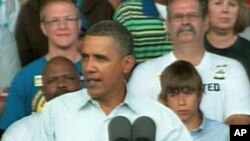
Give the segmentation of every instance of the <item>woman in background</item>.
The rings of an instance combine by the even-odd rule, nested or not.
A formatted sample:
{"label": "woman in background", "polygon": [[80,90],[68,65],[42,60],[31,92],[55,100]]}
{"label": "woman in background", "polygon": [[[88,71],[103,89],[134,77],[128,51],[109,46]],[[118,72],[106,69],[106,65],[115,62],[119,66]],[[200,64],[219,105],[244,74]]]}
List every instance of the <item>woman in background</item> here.
{"label": "woman in background", "polygon": [[249,63],[250,57],[250,41],[247,40],[239,36],[239,33],[243,31],[246,28],[248,19],[246,1],[240,0],[209,0],[208,5],[208,14],[210,25],[207,33],[205,39],[205,46],[208,51],[235,59],[242,63],[245,68],[247,73],[250,78],[250,61]]}

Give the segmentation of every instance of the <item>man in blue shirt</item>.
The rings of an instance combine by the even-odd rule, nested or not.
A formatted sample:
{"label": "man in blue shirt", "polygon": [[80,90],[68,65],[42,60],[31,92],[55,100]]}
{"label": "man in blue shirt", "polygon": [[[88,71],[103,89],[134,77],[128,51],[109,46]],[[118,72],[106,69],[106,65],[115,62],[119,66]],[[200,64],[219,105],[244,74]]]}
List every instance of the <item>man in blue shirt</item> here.
{"label": "man in blue shirt", "polygon": [[40,94],[41,78],[41,73],[48,61],[52,58],[58,56],[63,56],[67,58],[73,62],[76,66],[80,74],[81,70],[81,64],[80,62],[81,56],[77,49],[79,44],[79,39],[78,39],[80,28],[80,21],[78,12],[77,7],[73,1],[61,0],[63,1],[45,1],[45,3],[42,3],[40,17],[41,21],[40,25],[43,32],[48,38],[48,43],[49,49],[48,53],[44,56],[34,61],[28,65],[18,72],[14,78],[10,87],[9,92],[4,110],[0,120],[0,129],[5,130],[10,124],[19,119],[23,117],[31,114],[32,110],[32,105],[37,105],[31,102],[36,94]]}

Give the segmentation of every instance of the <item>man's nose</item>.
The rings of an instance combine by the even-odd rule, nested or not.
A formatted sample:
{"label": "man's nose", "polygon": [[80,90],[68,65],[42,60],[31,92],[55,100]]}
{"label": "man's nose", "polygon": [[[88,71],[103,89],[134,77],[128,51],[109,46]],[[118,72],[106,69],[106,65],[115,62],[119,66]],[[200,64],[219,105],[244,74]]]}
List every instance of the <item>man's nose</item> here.
{"label": "man's nose", "polygon": [[95,64],[94,60],[90,59],[88,59],[88,60],[83,62],[83,69],[85,73],[95,72],[96,70]]}
{"label": "man's nose", "polygon": [[60,77],[58,78],[56,83],[58,88],[63,88],[67,87],[67,83],[66,85],[67,81],[66,78],[62,77]]}
{"label": "man's nose", "polygon": [[184,24],[188,24],[190,20],[190,19],[189,15],[183,15],[182,20],[183,25]]}
{"label": "man's nose", "polygon": [[61,28],[66,28],[67,26],[67,20],[65,19],[60,19],[58,24],[60,25],[57,25]]}

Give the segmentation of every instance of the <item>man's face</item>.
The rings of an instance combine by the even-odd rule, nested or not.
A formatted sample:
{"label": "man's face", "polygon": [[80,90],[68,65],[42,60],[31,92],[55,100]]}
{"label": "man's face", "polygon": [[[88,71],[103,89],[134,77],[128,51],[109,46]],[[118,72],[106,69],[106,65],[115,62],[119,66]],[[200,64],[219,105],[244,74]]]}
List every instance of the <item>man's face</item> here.
{"label": "man's face", "polygon": [[63,48],[67,48],[71,46],[77,42],[78,34],[79,36],[80,26],[80,21],[78,16],[76,7],[72,4],[64,2],[53,2],[55,3],[51,3],[44,8],[42,12],[44,16],[44,22],[41,23],[41,27],[44,34],[48,37],[50,47],[51,46],[53,46]]}
{"label": "man's face", "polygon": [[168,14],[170,14],[170,18],[168,20],[167,25],[169,30],[169,34],[171,38],[174,43],[179,43],[200,42],[204,36],[205,32],[207,28],[207,22],[203,19],[201,14],[199,11],[199,5],[197,0],[175,0],[172,4],[170,8],[171,13]]}
{"label": "man's face", "polygon": [[107,36],[88,36],[90,35],[84,37],[82,52],[82,63],[84,76],[86,80],[88,92],[92,98],[98,101],[104,100],[111,96],[113,96],[120,92],[124,86],[125,74],[128,73],[127,64],[123,61],[127,58],[120,55],[114,41],[111,37]]}
{"label": "man's face", "polygon": [[80,83],[79,76],[73,67],[73,66],[70,65],[66,63],[59,63],[51,65],[50,65],[43,76],[43,85],[41,89],[45,96],[47,102],[55,97],[56,97],[66,93],[75,91],[80,89]]}

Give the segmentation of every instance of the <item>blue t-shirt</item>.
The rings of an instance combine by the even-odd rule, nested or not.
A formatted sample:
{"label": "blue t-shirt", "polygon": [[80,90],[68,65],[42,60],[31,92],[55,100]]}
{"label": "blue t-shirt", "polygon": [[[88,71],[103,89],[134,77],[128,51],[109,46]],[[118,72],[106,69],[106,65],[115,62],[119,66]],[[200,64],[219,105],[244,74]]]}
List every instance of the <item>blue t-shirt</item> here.
{"label": "blue t-shirt", "polygon": [[[18,72],[14,78],[11,84],[5,106],[0,121],[0,129],[4,129],[5,130],[10,124],[19,119],[23,117],[31,114],[32,110],[32,101],[35,95],[39,92],[40,88],[41,87],[35,86],[35,77],[41,75],[42,72],[48,62],[45,57],[42,57],[31,63]],[[81,73],[81,62],[79,61],[75,64],[78,71],[80,75]]]}

